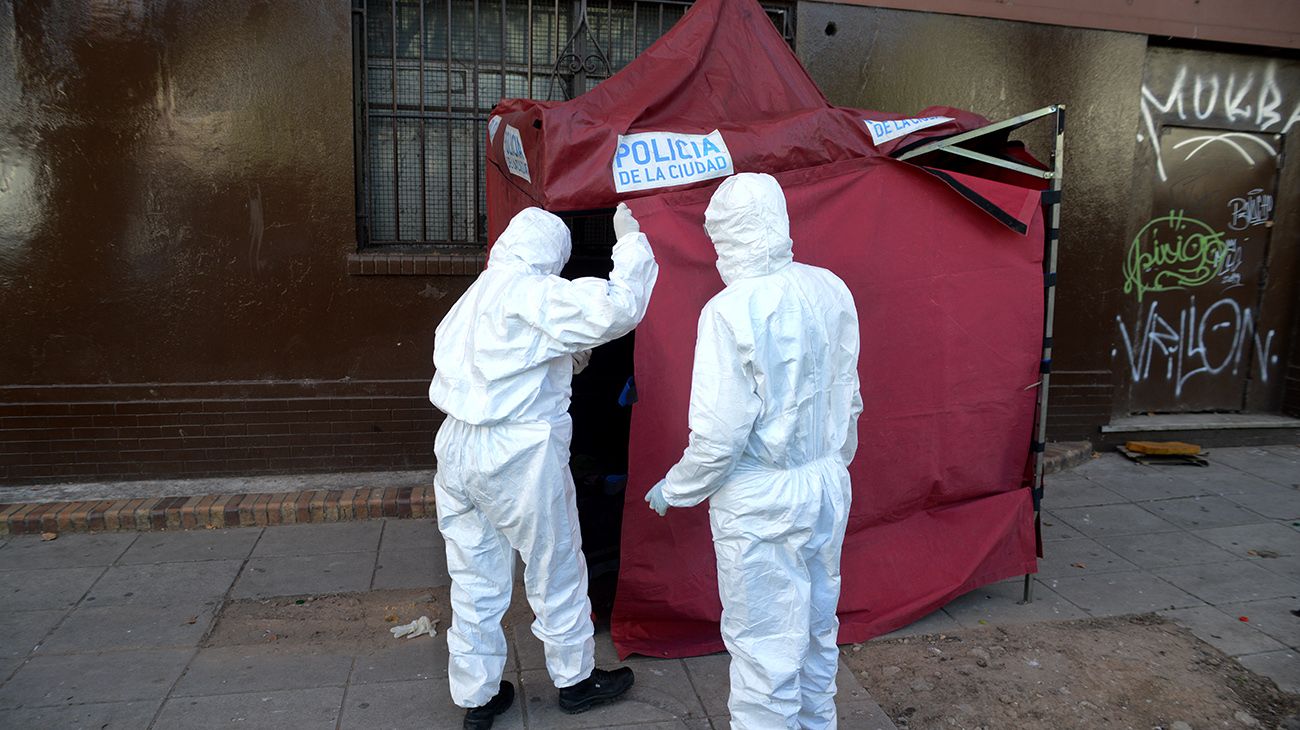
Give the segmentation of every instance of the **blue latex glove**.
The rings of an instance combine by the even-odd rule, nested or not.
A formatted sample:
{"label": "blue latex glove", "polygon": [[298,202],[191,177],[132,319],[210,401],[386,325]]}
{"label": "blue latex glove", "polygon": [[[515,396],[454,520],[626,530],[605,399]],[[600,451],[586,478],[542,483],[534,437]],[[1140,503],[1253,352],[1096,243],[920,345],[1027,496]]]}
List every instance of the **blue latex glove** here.
{"label": "blue latex glove", "polygon": [[651,509],[661,516],[665,516],[670,506],[667,502],[663,494],[663,490],[666,480],[661,480],[646,495],[645,500],[649,505]]}

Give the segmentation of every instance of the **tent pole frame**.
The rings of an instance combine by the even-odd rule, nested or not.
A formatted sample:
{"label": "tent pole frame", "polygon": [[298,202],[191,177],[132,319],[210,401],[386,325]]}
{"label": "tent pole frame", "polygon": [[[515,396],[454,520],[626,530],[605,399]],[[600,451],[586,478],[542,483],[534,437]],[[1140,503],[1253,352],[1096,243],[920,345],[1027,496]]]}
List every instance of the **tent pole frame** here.
{"label": "tent pole frame", "polygon": [[[1053,346],[1053,326],[1056,295],[1056,282],[1064,160],[1065,104],[1055,104],[1043,108],[918,147],[900,155],[898,159],[905,160],[934,152],[945,152],[1050,181],[1045,195],[1044,286],[1045,313],[1040,370],[1040,380],[1037,384],[1036,418],[1031,451],[1034,458],[1033,493],[1034,524],[1040,531],[1041,503],[1044,492],[1045,454],[1049,388]],[[959,147],[961,143],[1003,130],[1011,130],[1048,116],[1054,119],[1054,144],[1048,171]],[[1025,574],[1022,605],[1033,602],[1034,574]]]}

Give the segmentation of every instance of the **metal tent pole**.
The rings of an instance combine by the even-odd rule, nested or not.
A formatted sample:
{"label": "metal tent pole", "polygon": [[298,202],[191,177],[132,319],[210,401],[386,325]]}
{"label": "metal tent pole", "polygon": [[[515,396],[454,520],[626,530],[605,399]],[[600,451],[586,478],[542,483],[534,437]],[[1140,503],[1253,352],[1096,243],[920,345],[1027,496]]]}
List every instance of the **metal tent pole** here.
{"label": "metal tent pole", "polygon": [[[1050,376],[1053,346],[1053,332],[1060,222],[1061,193],[1063,181],[1065,106],[1057,104],[1055,108],[1055,125],[1054,146],[1051,158],[1052,173],[1045,199],[1048,203],[1046,217],[1044,265],[1045,309],[1043,346],[1040,370],[1041,374],[1038,393],[1035,439],[1033,445],[1035,460],[1033,488],[1033,502],[1035,525],[1040,525],[1041,503],[1044,493],[1045,450]],[[1033,575],[1025,575],[1023,604],[1033,601]]]}

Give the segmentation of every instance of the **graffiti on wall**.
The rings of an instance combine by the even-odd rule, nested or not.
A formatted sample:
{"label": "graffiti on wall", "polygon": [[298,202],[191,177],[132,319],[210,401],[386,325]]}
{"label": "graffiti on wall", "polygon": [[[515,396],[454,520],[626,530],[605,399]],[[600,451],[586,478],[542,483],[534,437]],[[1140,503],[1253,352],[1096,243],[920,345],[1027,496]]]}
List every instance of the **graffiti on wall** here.
{"label": "graffiti on wall", "polygon": [[1244,306],[1229,297],[1222,298],[1205,307],[1200,307],[1193,296],[1189,304],[1174,311],[1160,311],[1160,301],[1153,301],[1130,327],[1120,316],[1116,317],[1133,382],[1146,382],[1153,374],[1164,377],[1172,386],[1175,397],[1181,397],[1186,384],[1196,375],[1216,375],[1227,372],[1236,375],[1253,364],[1246,359],[1252,354],[1261,379],[1267,383],[1270,368],[1279,361],[1273,350],[1275,331],[1261,333],[1256,326],[1256,315],[1252,307]]}
{"label": "graffiti on wall", "polygon": [[[1238,72],[1194,71],[1182,66],[1166,88],[1155,88],[1144,83],[1141,94],[1141,112],[1144,129],[1138,141],[1149,141],[1156,159],[1157,173],[1162,181],[1168,179],[1157,130],[1159,122],[1163,120],[1194,124],[1208,122],[1250,125],[1262,132],[1287,133],[1300,119],[1300,94],[1279,82],[1276,62],[1271,62],[1256,69]],[[1265,142],[1246,134],[1228,133],[1207,136],[1197,142],[1220,142],[1235,145],[1249,161],[1260,151],[1252,148]]]}
{"label": "graffiti on wall", "polygon": [[[1274,199],[1259,188],[1228,201],[1228,230],[1218,231],[1203,221],[1191,217],[1181,210],[1172,210],[1147,222],[1131,242],[1123,265],[1124,292],[1147,304],[1131,323],[1116,315],[1122,347],[1133,383],[1143,383],[1161,377],[1171,386],[1174,397],[1182,397],[1186,385],[1196,376],[1249,374],[1251,367],[1265,384],[1279,357],[1274,351],[1275,330],[1260,331],[1256,309],[1223,294],[1243,285],[1243,267],[1250,239],[1232,233],[1270,224]],[[1206,289],[1216,298],[1207,307],[1199,304],[1194,293],[1186,303],[1173,304],[1150,299],[1150,293]]]}
{"label": "graffiti on wall", "polygon": [[1227,256],[1227,245],[1222,234],[1202,221],[1187,216],[1180,210],[1153,219],[1143,226],[1130,244],[1123,268],[1125,293],[1134,294],[1140,303],[1147,293],[1188,289],[1208,282],[1219,275]]}

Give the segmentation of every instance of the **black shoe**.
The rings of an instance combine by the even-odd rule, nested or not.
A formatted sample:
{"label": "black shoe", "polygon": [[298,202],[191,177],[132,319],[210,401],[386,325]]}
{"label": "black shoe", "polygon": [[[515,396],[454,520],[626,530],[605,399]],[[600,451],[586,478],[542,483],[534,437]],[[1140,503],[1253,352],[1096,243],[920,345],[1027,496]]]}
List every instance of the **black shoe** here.
{"label": "black shoe", "polygon": [[463,724],[464,730],[487,730],[492,727],[495,717],[505,712],[511,707],[514,697],[514,688],[511,682],[502,681],[497,694],[486,704],[480,707],[467,709]]}
{"label": "black shoe", "polygon": [[559,689],[559,704],[562,710],[571,714],[584,712],[597,705],[612,701],[618,698],[631,688],[634,682],[634,674],[630,668],[623,667],[610,671],[594,669],[590,677],[575,685]]}

